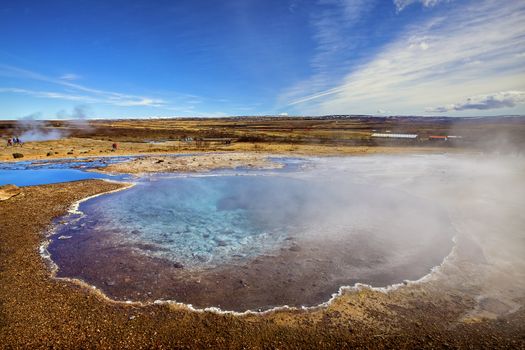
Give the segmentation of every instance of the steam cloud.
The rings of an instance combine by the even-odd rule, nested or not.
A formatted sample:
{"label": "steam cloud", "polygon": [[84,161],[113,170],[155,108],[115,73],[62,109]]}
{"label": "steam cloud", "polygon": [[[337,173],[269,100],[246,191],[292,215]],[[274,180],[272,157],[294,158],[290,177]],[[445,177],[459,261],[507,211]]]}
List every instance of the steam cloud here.
{"label": "steam cloud", "polygon": [[57,113],[57,117],[68,120],[68,125],[73,128],[80,129],[87,131],[92,130],[92,126],[88,123],[88,116],[91,111],[88,106],[83,105],[79,105],[74,108],[71,113],[63,110]]}
{"label": "steam cloud", "polygon": [[[69,136],[70,132],[67,130],[54,127],[42,119],[42,114],[38,112],[39,113],[33,113],[18,120],[16,128],[20,139],[25,142],[32,141],[44,141],[61,139]],[[84,131],[91,130],[91,127],[88,121],[89,108],[86,106],[80,105],[77,106],[70,112],[62,110],[57,113],[58,118],[67,120],[67,126],[78,129],[83,129]]]}
{"label": "steam cloud", "polygon": [[[341,285],[352,285],[354,281],[382,286],[424,276],[450,253],[449,257],[439,270],[430,277],[430,282],[444,291],[465,292],[479,303],[471,312],[489,316],[516,311],[523,303],[525,284],[524,228],[525,220],[522,211],[525,194],[525,163],[522,155],[448,155],[444,154],[329,158],[318,159],[305,171],[272,177],[262,176],[236,177],[234,181],[225,181],[217,176],[150,181],[110,197],[100,198],[86,210],[86,221],[96,217],[102,231],[113,232],[115,240],[108,240],[110,246],[144,243],[162,248],[175,247],[177,261],[185,256],[180,247],[189,247],[189,260],[182,262],[191,264],[197,247],[204,247],[206,261],[218,262],[212,258],[221,254],[248,253],[252,250],[236,250],[239,238],[234,230],[241,221],[233,220],[233,229],[218,213],[244,211],[249,218],[248,222],[263,229],[267,240],[286,231],[294,253],[279,250],[258,258],[257,270],[241,269],[242,279],[246,279],[259,300],[272,297],[272,292],[278,293],[279,303],[298,303],[307,305],[327,300],[309,299],[308,293],[334,293]],[[184,241],[191,230],[176,226],[203,206],[205,210],[195,217],[190,216],[190,222],[210,229],[205,237],[198,229],[191,234],[191,245]],[[144,254],[170,259],[170,252],[165,249],[154,250],[146,249]],[[208,280],[215,288],[216,275],[199,272],[203,284]],[[281,278],[277,284],[286,288],[272,291],[266,281]],[[213,215],[213,199],[222,194]],[[451,254],[452,235],[457,243]],[[235,275],[235,270],[227,270],[228,276]],[[172,297],[169,288],[163,297]],[[135,229],[140,232],[136,235],[127,234]],[[191,299],[176,300],[194,304]],[[282,277],[275,275],[275,264]],[[235,302],[248,295],[239,294]],[[174,220],[174,215],[179,215],[181,220]],[[219,237],[220,245],[213,243]],[[170,278],[166,285],[173,286]],[[489,305],[498,305],[496,310]]]}
{"label": "steam cloud", "polygon": [[17,122],[17,129],[21,130],[20,139],[25,142],[30,141],[43,141],[60,139],[67,136],[67,133],[61,130],[57,129],[51,129],[44,120],[40,120],[42,113],[34,113],[24,117]]}

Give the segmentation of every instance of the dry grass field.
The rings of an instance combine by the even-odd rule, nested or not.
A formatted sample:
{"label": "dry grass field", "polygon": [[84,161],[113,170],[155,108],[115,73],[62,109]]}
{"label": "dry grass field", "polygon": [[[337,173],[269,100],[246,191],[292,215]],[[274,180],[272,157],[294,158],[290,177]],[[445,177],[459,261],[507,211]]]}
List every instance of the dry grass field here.
{"label": "dry grass field", "polygon": [[[15,121],[0,121],[0,135],[2,142],[0,149],[0,161],[13,160],[13,153],[22,153],[25,159],[34,159],[141,154],[182,153],[224,151],[262,152],[276,154],[321,155],[415,152],[442,152],[444,147],[448,150],[520,150],[525,143],[525,118],[519,117],[487,118],[453,118],[333,116],[329,117],[246,117],[211,119],[141,119],[73,121],[42,121],[20,124]],[[374,133],[407,133],[419,135],[416,140],[389,139],[378,139],[370,136]],[[7,138],[18,135],[24,142],[23,146],[7,147]],[[451,136],[461,136],[447,141],[432,140],[431,136]],[[114,143],[118,144],[116,150],[111,149]]]}

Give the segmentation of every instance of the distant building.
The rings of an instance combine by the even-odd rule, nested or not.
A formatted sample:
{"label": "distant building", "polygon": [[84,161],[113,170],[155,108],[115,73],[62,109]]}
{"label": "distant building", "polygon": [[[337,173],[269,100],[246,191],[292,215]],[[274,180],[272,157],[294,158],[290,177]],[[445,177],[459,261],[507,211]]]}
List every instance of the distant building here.
{"label": "distant building", "polygon": [[432,135],[427,138],[431,141],[447,141],[447,136],[436,135]]}
{"label": "distant building", "polygon": [[448,135],[449,136],[439,135],[432,135],[428,137],[429,141],[440,141],[457,140],[462,139],[462,136]]}
{"label": "distant building", "polygon": [[417,139],[419,135],[415,134],[407,134],[387,133],[373,133],[371,136],[371,137],[376,138],[380,138],[399,139]]}

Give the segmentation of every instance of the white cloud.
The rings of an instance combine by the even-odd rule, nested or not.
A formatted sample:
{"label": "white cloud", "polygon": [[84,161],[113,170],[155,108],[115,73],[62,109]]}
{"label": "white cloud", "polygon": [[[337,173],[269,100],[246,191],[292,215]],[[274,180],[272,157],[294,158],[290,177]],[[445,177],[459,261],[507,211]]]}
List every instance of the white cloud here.
{"label": "white cloud", "polygon": [[442,2],[447,2],[451,0],[394,0],[394,3],[398,11],[401,11],[406,7],[414,3],[421,3],[423,6],[428,7],[432,7]]}
{"label": "white cloud", "polygon": [[[67,90],[68,92],[37,91],[33,90],[16,88],[0,88],[0,92],[16,93],[29,95],[42,98],[47,98],[69,100],[80,101],[92,103],[100,103],[118,106],[138,106],[161,107],[165,106],[166,102],[162,99],[121,93],[117,92],[101,90],[88,87],[71,82],[80,77],[72,74],[63,76],[58,79],[49,77],[42,74],[23,69],[16,67],[0,64],[0,76],[6,76],[38,81],[49,83]],[[68,91],[76,91],[78,94],[73,94]]]}
{"label": "white cloud", "polygon": [[68,74],[64,74],[61,76],[60,77],[61,80],[72,81],[77,80],[81,78],[79,75],[72,73],[66,73]]}
{"label": "white cloud", "polygon": [[81,95],[70,94],[58,92],[46,91],[41,91],[25,89],[17,88],[0,88],[0,93],[9,93],[22,94],[42,98],[57,99],[74,101],[89,102],[96,102],[96,100],[90,97]]}
{"label": "white cloud", "polygon": [[161,99],[144,98],[140,97],[136,97],[132,99],[118,99],[114,103],[115,105],[122,106],[147,106],[160,107],[164,106],[165,102]]}
{"label": "white cloud", "polygon": [[165,103],[162,99],[157,99],[145,98],[136,96],[124,95],[114,96],[116,95],[102,96],[98,96],[82,95],[51,91],[45,91],[16,88],[0,88],[0,93],[9,93],[22,94],[40,98],[56,99],[89,103],[94,103],[109,104],[117,106],[127,106],[125,107],[139,106],[162,107]]}
{"label": "white cloud", "polygon": [[396,114],[423,113],[427,106],[444,106],[472,96],[485,95],[495,91],[525,90],[525,62],[518,56],[525,51],[525,2],[507,2],[503,4],[496,0],[485,0],[459,7],[444,16],[438,16],[409,28],[396,40],[386,46],[366,64],[356,68],[346,75],[343,82],[335,86],[309,94],[307,88],[303,97],[287,100],[300,113],[322,114],[341,113],[373,113],[379,104]]}
{"label": "white cloud", "polygon": [[525,103],[525,91],[507,91],[484,95],[481,95],[467,98],[465,101],[459,103],[427,108],[427,112],[436,112],[441,113],[453,111],[474,110],[484,110],[515,107],[516,105]]}
{"label": "white cloud", "polygon": [[312,39],[315,43],[315,53],[310,61],[310,66],[313,73],[310,77],[298,82],[287,90],[284,96],[281,96],[281,100],[292,99],[304,94],[306,88],[310,93],[325,89],[333,83],[335,79],[340,79],[342,73],[337,68],[344,68],[342,63],[353,55],[353,51],[362,43],[364,37],[356,31],[353,35],[353,29],[365,18],[367,13],[375,6],[376,0],[317,0],[316,8],[310,21],[310,25],[314,34]]}

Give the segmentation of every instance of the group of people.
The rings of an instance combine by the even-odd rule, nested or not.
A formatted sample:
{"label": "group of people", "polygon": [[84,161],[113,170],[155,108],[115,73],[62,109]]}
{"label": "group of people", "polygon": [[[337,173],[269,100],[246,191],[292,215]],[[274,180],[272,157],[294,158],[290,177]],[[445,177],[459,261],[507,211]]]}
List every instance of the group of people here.
{"label": "group of people", "polygon": [[9,138],[7,141],[7,145],[8,147],[13,146],[18,146],[16,145],[22,146],[23,144],[21,140],[17,137],[12,137],[14,138]]}

